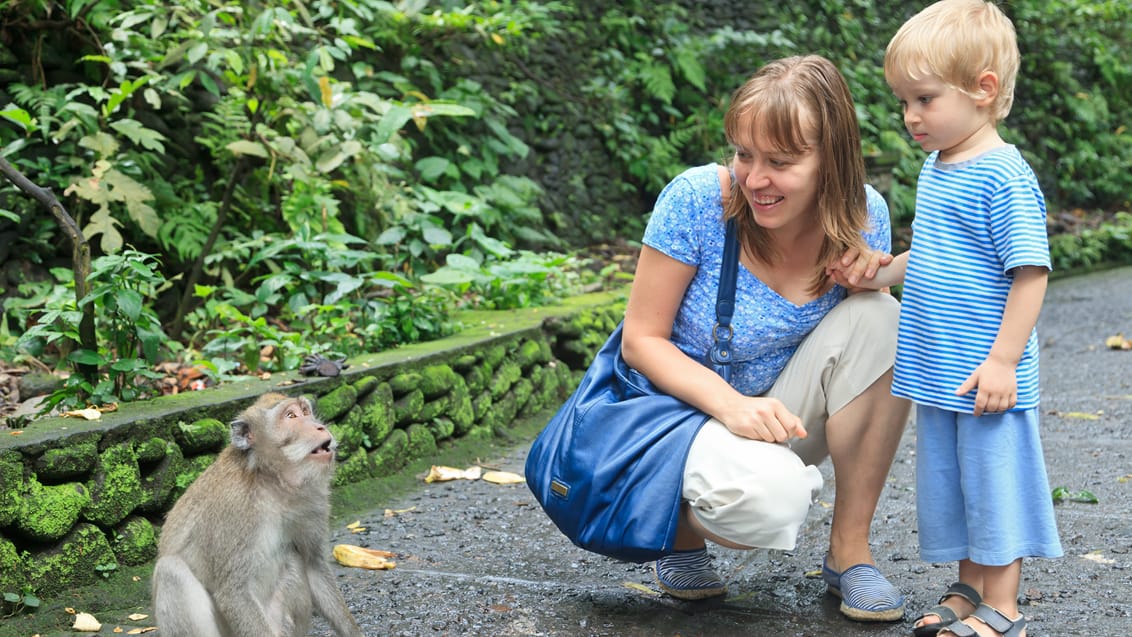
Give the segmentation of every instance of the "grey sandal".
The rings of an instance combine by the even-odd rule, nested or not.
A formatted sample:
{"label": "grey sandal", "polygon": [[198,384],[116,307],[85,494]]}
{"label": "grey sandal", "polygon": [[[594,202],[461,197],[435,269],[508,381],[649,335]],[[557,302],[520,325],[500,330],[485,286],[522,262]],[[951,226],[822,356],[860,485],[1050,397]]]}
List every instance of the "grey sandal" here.
{"label": "grey sandal", "polygon": [[982,603],[982,599],[978,592],[970,586],[961,582],[956,582],[949,587],[939,599],[938,604],[923,612],[913,623],[917,622],[931,615],[937,615],[941,621],[924,624],[913,628],[913,637],[933,637],[945,627],[962,619],[950,607],[942,605],[944,601],[951,597],[959,597],[970,603],[973,607],[977,607]]}
{"label": "grey sandal", "polygon": [[[1025,616],[1021,615],[1016,619],[1012,620],[1000,611],[985,604],[979,604],[970,617],[982,622],[1003,637],[1019,637],[1026,626]],[[946,632],[959,637],[978,637],[978,633],[969,625],[961,621],[957,621],[941,629],[941,633]]]}

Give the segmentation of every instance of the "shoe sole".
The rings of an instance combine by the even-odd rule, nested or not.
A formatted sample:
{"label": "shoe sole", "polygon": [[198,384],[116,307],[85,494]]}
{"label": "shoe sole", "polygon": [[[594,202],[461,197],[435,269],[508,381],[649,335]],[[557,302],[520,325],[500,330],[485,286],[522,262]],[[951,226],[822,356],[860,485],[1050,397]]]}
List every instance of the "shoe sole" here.
{"label": "shoe sole", "polygon": [[686,590],[671,588],[658,580],[658,585],[664,592],[673,597],[688,601],[695,601],[725,595],[727,591],[726,587],[698,589],[690,589]]}

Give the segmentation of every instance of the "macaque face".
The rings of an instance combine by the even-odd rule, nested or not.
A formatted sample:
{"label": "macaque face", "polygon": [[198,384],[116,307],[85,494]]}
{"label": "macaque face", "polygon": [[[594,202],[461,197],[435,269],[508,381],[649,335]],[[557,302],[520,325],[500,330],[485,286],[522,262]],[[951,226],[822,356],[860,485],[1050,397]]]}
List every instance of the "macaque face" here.
{"label": "macaque face", "polygon": [[332,435],[323,424],[313,416],[310,403],[304,399],[289,399],[276,406],[270,419],[274,425],[273,436],[286,459],[295,464],[311,464],[319,466],[332,467],[335,459],[337,445]]}

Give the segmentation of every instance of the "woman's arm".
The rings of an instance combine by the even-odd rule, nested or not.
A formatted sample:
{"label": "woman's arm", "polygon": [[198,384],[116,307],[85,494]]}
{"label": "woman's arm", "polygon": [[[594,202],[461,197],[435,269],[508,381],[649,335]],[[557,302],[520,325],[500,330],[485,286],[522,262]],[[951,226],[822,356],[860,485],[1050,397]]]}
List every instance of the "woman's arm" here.
{"label": "woman's arm", "polygon": [[712,370],[687,356],[670,341],[671,331],[678,310],[696,269],[645,245],[640,255],[624,321],[622,354],[627,364],[643,374],[661,390],[684,401],[719,420],[737,435],[760,440],[784,441],[793,436],[806,437],[800,421],[776,399],[746,397],[738,392]]}

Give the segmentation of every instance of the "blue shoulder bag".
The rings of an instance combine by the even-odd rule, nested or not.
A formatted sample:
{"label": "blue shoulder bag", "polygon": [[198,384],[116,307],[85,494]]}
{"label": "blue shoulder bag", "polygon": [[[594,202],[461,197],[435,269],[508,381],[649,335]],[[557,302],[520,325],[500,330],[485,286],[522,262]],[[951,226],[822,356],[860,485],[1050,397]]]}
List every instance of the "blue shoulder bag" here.
{"label": "blue shoulder bag", "polygon": [[[524,467],[527,484],[549,517],[573,543],[584,549],[624,561],[647,562],[672,552],[681,508],[684,464],[693,439],[709,416],[684,402],[658,390],[644,375],[629,367],[621,357],[622,324],[618,325],[596,356],[578,386],[533,443]],[[716,310],[713,347],[710,354],[712,368],[729,380],[733,313],[739,247],[733,220],[728,223]]]}

